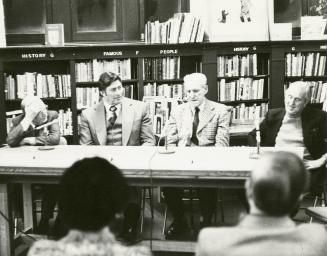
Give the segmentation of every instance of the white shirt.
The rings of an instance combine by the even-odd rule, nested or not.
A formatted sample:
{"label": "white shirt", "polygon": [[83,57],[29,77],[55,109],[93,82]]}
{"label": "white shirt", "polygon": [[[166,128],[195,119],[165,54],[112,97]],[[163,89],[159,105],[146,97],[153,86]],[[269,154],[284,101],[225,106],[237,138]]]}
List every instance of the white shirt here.
{"label": "white shirt", "polygon": [[122,108],[122,105],[121,104],[113,105],[109,104],[104,101],[104,104],[106,112],[106,120],[109,120],[113,115],[113,113],[114,112],[110,111],[110,107],[115,106],[117,108],[115,112],[117,116],[119,116]]}

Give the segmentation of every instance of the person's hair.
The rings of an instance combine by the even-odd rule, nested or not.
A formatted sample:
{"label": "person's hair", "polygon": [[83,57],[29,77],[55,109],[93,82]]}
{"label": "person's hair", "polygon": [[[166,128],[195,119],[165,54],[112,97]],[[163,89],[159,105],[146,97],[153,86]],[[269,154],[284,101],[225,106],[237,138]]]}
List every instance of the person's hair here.
{"label": "person's hair", "polygon": [[311,97],[311,86],[306,83],[306,82],[301,81],[297,81],[292,83],[291,83],[287,89],[286,92],[292,88],[293,87],[301,88],[305,93],[304,94],[304,95],[306,102],[309,102]]}
{"label": "person's hair", "polygon": [[44,102],[39,98],[41,97],[31,95],[27,95],[29,96],[26,96],[22,99],[21,104],[21,108],[24,114],[25,112],[25,107],[30,104],[36,102],[38,102],[41,106],[41,104],[45,106]]}
{"label": "person's hair", "polygon": [[307,187],[307,172],[301,159],[295,154],[288,152],[272,152],[270,153],[266,153],[263,157],[268,159],[269,163],[265,168],[268,168],[266,170],[262,170],[265,175],[260,175],[258,179],[251,177],[250,180],[250,187],[252,188],[253,198],[255,204],[257,208],[266,213],[273,216],[283,216],[291,213],[291,212],[298,203],[300,197]]}
{"label": "person's hair", "polygon": [[121,210],[127,199],[127,184],[120,170],[103,158],[97,157],[85,158],[76,162],[65,171],[60,183],[59,208],[59,212],[62,221],[66,229],[76,229],[84,231],[98,231],[110,222],[114,218],[115,214]]}
{"label": "person's hair", "polygon": [[207,77],[204,74],[200,73],[190,73],[192,74],[185,75],[183,79],[184,80],[184,84],[195,83],[201,85],[203,88],[208,89],[207,81]]}
{"label": "person's hair", "polygon": [[99,90],[101,91],[105,91],[107,87],[109,87],[113,82],[118,80],[119,81],[121,82],[121,77],[116,74],[112,72],[105,72],[100,75],[98,83],[99,85]]}

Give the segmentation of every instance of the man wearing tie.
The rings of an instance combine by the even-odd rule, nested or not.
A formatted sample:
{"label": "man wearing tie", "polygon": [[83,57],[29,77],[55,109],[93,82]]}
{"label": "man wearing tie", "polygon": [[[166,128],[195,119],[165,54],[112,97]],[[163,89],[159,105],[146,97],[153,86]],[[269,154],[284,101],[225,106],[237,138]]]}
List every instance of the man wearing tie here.
{"label": "man wearing tie", "polygon": [[[99,79],[99,87],[102,100],[94,107],[84,110],[81,115],[80,136],[80,145],[98,145],[121,146],[137,146],[142,145],[155,146],[155,139],[152,130],[152,125],[146,105],[142,102],[130,99],[124,97],[124,89],[120,77],[112,72],[104,72]],[[133,203],[129,203],[124,211],[125,217],[124,230],[122,235],[125,239],[130,241],[135,240],[137,222],[140,215],[140,207],[137,201],[135,189],[131,189],[131,195]]]}
{"label": "man wearing tie", "polygon": [[[230,116],[227,107],[221,104],[210,101],[205,96],[208,91],[207,80],[206,76],[201,73],[192,73],[184,77],[184,84],[188,102],[177,107],[173,110],[167,125],[167,138],[168,144],[174,144],[180,146],[213,146],[224,147],[229,145],[229,126]],[[187,230],[187,222],[184,215],[184,211],[182,201],[183,189],[177,188],[164,188],[163,191],[168,208],[171,212],[174,220],[172,224],[165,233],[166,239],[181,239]],[[215,209],[216,201],[216,189],[198,189],[198,195],[200,200],[201,220],[202,227],[211,225],[211,220]]]}

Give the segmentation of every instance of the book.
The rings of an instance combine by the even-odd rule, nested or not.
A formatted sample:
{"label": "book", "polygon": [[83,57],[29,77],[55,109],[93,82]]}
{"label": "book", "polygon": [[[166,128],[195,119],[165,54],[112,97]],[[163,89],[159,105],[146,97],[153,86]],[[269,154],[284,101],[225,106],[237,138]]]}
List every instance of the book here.
{"label": "book", "polygon": [[62,24],[46,24],[45,27],[45,43],[46,45],[57,46],[63,46],[64,44],[64,25]]}

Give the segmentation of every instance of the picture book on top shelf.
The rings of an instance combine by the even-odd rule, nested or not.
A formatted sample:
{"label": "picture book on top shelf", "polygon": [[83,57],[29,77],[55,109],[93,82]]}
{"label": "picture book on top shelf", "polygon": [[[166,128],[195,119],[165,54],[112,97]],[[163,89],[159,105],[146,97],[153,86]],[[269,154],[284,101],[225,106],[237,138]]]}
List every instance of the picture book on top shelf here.
{"label": "picture book on top shelf", "polygon": [[268,27],[268,6],[266,0],[203,0],[204,1],[190,0],[190,12],[204,19],[205,29],[208,33],[210,42],[221,41],[256,41],[269,40]]}

